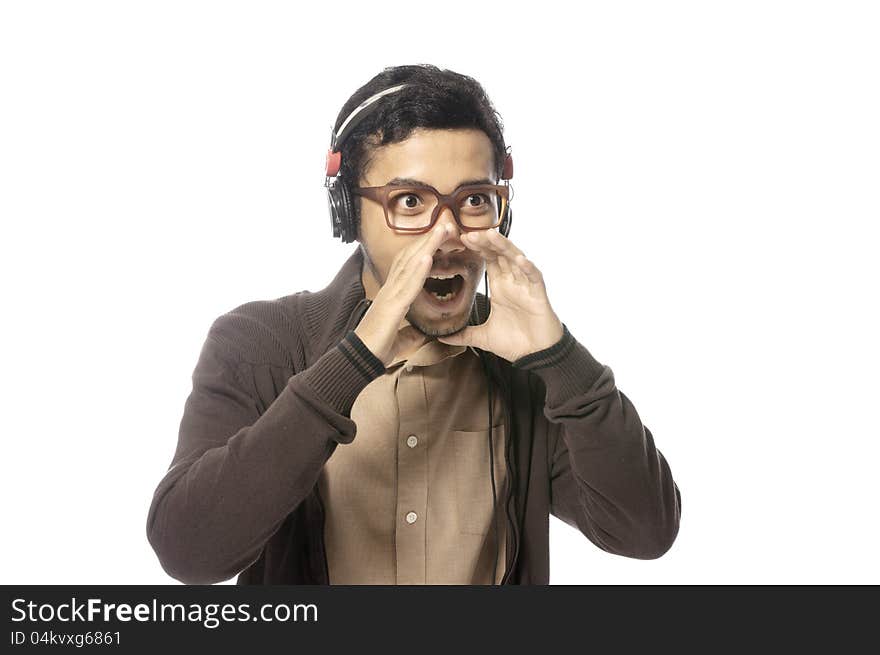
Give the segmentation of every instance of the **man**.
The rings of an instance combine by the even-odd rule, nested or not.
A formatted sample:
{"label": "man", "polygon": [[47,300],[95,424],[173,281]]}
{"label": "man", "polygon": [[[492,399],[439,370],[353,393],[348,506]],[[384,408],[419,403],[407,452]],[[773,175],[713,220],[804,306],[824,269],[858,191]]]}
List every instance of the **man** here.
{"label": "man", "polygon": [[[327,171],[335,233],[360,244],[327,288],[239,306],[213,322],[196,366],[172,464],[154,494],[147,522],[147,535],[165,571],[188,583],[214,583],[238,575],[238,584],[547,584],[549,580],[549,515],[553,513],[609,553],[644,559],[662,556],[677,538],[681,498],[667,463],[628,398],[616,388],[611,369],[595,360],[552,309],[540,270],[503,232],[510,228],[507,180],[513,171],[496,114],[479,83],[466,76],[425,65],[388,68],[352,95],[337,119]],[[489,281],[490,297],[476,291],[483,274]]]}

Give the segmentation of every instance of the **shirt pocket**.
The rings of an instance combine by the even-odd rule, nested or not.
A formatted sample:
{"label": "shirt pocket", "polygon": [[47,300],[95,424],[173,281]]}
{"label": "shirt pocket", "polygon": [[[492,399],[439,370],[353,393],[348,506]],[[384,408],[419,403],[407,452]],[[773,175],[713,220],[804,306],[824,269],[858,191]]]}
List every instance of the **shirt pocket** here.
{"label": "shirt pocket", "polygon": [[[490,457],[488,437],[488,429],[476,431],[452,431],[454,451],[456,511],[459,529],[462,534],[484,536],[489,533],[493,519],[493,503],[492,484],[490,474]],[[493,454],[495,473],[496,507],[500,507],[503,503],[506,476],[505,453],[505,430],[503,424],[492,427],[494,450]]]}

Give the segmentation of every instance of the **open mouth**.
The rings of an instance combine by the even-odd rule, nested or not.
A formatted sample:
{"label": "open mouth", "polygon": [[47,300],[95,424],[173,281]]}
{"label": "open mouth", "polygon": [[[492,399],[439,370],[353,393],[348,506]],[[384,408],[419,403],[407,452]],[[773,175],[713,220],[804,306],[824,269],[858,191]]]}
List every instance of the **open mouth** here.
{"label": "open mouth", "polygon": [[431,299],[440,304],[451,303],[457,298],[464,286],[464,279],[461,275],[456,274],[450,277],[443,276],[442,278],[428,277],[424,284],[424,290]]}

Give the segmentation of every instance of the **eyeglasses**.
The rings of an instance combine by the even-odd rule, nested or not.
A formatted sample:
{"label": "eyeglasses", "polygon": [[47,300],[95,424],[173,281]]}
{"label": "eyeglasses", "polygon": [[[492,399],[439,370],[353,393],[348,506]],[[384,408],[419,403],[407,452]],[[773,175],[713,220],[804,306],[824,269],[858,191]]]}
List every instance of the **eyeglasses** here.
{"label": "eyeglasses", "polygon": [[448,196],[427,185],[411,185],[389,184],[376,187],[359,187],[352,189],[352,193],[365,197],[382,204],[387,225],[395,232],[409,234],[419,234],[429,231],[436,222],[442,207],[449,207],[458,225],[465,231],[487,230],[497,227],[501,224],[508,207],[510,188],[507,184],[501,185],[485,184],[461,186]]}

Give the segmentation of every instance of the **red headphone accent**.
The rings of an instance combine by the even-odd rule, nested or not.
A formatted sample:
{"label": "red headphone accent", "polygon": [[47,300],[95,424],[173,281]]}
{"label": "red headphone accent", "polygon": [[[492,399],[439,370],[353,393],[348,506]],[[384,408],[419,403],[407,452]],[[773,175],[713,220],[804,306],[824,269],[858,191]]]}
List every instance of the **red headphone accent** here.
{"label": "red headphone accent", "polygon": [[[332,149],[328,149],[326,157],[326,173],[327,177],[335,177],[339,172],[341,165],[341,151],[334,152]],[[504,163],[501,178],[507,180],[513,178],[513,160],[511,154],[507,154]]]}
{"label": "red headphone accent", "polygon": [[339,172],[341,165],[341,151],[333,152],[333,149],[328,149],[326,160],[326,175],[329,177],[335,177]]}
{"label": "red headphone accent", "polygon": [[513,178],[513,160],[511,154],[507,154],[505,159],[502,173],[501,178],[507,180]]}

